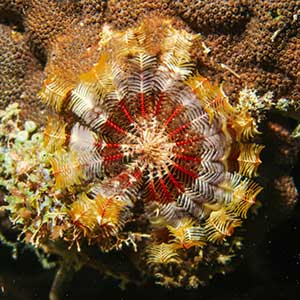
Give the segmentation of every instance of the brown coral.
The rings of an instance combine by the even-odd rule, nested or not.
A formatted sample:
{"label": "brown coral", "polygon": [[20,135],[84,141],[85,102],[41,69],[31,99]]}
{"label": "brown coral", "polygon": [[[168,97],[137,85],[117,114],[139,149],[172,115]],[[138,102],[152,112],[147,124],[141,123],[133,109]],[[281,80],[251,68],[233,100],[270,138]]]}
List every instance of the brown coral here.
{"label": "brown coral", "polygon": [[[203,71],[210,77],[226,82],[225,91],[236,99],[242,86],[252,86],[262,93],[271,88],[276,97],[286,97],[290,96],[296,100],[298,96],[297,83],[299,79],[297,65],[299,65],[297,55],[293,55],[290,49],[297,46],[297,36],[299,22],[297,1],[288,2],[248,1],[163,1],[136,1],[128,3],[127,1],[59,1],[49,0],[40,2],[33,0],[26,1],[6,1],[1,7],[1,14],[6,16],[8,24],[13,23],[12,19],[21,20],[18,24],[25,30],[24,48],[30,46],[34,54],[38,56],[39,60],[50,66],[47,72],[52,72],[51,64],[67,70],[71,67],[75,70],[80,66],[76,64],[75,53],[96,46],[101,26],[105,22],[112,24],[118,28],[126,28],[133,25],[143,16],[157,14],[164,16],[178,16],[191,28],[202,34],[203,49],[206,54],[198,52]],[[86,68],[95,62],[95,58],[91,58]],[[290,63],[293,68],[286,68]],[[73,66],[68,62],[71,58]],[[15,83],[15,89],[20,85]],[[223,65],[229,67],[224,70]],[[27,70],[28,76],[32,75]],[[14,18],[8,16],[20,16]],[[15,96],[18,92],[12,92]]]}
{"label": "brown coral", "polygon": [[280,204],[282,209],[289,213],[293,210],[299,199],[299,194],[295,185],[295,184],[294,180],[292,176],[285,176],[287,175],[279,177],[275,180],[274,185],[275,188],[278,192],[278,196],[280,197]]}
{"label": "brown coral", "polygon": [[66,3],[52,0],[41,1],[33,0],[29,0],[27,9],[25,13],[25,26],[30,38],[30,42],[40,48],[45,49],[49,49],[53,43],[56,36],[63,31],[72,24],[72,22],[76,21],[78,10],[75,3],[69,2]]}
{"label": "brown coral", "polygon": [[215,31],[223,32],[235,30],[242,30],[242,28],[251,15],[247,1],[241,0],[237,1],[227,0],[226,1],[220,0],[216,1],[212,0],[207,1],[183,0],[179,1],[175,1],[172,5],[179,16],[180,16],[190,24],[190,26],[194,28],[198,31],[210,32]]}
{"label": "brown coral", "polygon": [[[140,0],[135,1],[125,0],[117,1],[119,0],[113,0],[108,2],[106,14],[106,21],[112,24],[117,28],[121,29],[127,28],[130,26],[135,26],[136,22],[145,16],[150,15],[154,12],[161,14],[161,16],[172,15],[172,10],[170,7],[173,1],[167,0],[158,1],[154,0],[150,0],[146,1]],[[131,9],[123,9],[126,7]]]}
{"label": "brown coral", "polygon": [[1,66],[0,75],[0,108],[4,108],[9,103],[13,101],[19,101],[26,115],[32,109],[33,102],[37,107],[36,96],[43,78],[42,67],[36,58],[32,54],[27,43],[26,39],[23,34],[10,28],[10,27],[0,24],[0,32],[1,36],[0,47],[0,62]]}

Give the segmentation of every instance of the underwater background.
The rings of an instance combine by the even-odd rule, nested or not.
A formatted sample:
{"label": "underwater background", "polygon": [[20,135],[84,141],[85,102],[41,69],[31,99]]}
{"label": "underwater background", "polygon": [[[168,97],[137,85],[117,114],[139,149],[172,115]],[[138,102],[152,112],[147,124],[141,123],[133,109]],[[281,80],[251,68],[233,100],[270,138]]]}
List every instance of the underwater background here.
{"label": "underwater background", "polygon": [[[125,290],[119,289],[117,281],[105,279],[98,273],[89,269],[83,269],[77,274],[65,293],[64,299],[81,299],[85,297],[89,299],[99,299],[105,296],[111,299],[154,299],[186,299],[190,300],[199,299],[216,299],[220,298],[228,300],[249,300],[266,298],[280,300],[290,299],[295,300],[299,299],[300,287],[300,241],[297,237],[300,228],[299,211],[282,224],[269,233],[266,242],[260,245],[252,245],[252,250],[259,248],[259,252],[253,250],[254,255],[249,248],[249,256],[237,266],[235,271],[225,276],[221,275],[216,276],[206,287],[202,287],[196,290],[187,291],[180,289],[171,290],[149,284],[141,288],[130,286]],[[54,275],[54,270],[44,270],[37,261],[35,255],[28,249],[21,250],[18,260],[12,260],[10,248],[1,247],[0,257],[1,261],[0,280],[1,286],[5,288],[5,296],[0,296],[4,300],[42,300],[47,299]],[[256,257],[258,252],[261,257]]]}

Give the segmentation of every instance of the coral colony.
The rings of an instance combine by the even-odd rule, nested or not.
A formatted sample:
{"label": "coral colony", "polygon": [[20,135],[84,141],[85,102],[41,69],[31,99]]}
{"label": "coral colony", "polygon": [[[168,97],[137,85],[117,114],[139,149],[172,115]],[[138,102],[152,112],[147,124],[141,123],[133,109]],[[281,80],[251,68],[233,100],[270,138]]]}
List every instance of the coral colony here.
{"label": "coral colony", "polygon": [[[226,264],[241,246],[240,235],[235,233],[242,224],[262,188],[253,179],[261,162],[259,156],[263,146],[250,142],[258,133],[256,121],[251,115],[244,93],[241,102],[235,106],[231,105],[221,86],[208,81],[195,66],[191,52],[199,36],[174,27],[171,21],[157,18],[151,21],[143,21],[133,28],[121,31],[114,30],[105,24],[98,47],[99,58],[89,71],[71,79],[58,72],[49,74],[39,94],[41,100],[56,111],[56,116],[49,119],[43,134],[38,131],[32,123],[22,128],[17,119],[18,109],[12,105],[1,125],[4,134],[10,130],[10,134],[0,137],[10,152],[1,151],[2,173],[6,174],[1,184],[6,186],[10,194],[6,198],[10,219],[20,231],[19,239],[49,253],[72,257],[83,266],[92,247],[98,249],[100,262],[106,260],[107,255],[122,253],[130,260],[139,262],[134,265],[142,275],[155,280],[165,286],[196,287],[216,273],[226,271]],[[124,278],[122,274],[116,277]]]}

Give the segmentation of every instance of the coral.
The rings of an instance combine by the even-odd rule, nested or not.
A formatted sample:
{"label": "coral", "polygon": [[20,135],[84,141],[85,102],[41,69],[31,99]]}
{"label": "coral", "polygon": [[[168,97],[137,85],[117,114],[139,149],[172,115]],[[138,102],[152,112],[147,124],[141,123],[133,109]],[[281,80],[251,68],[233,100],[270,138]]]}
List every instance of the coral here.
{"label": "coral", "polygon": [[34,0],[30,0],[28,4],[28,8],[25,13],[25,25],[30,37],[30,42],[43,49],[49,47],[54,40],[57,35],[63,31],[73,23],[76,19],[76,5],[71,2],[64,2],[49,0],[41,2]]}
{"label": "coral", "polygon": [[[1,39],[1,45],[0,59],[2,67],[0,75],[1,101],[1,108],[5,107],[5,103],[14,102],[22,98],[24,102],[28,101],[37,93],[42,80],[41,67],[37,62],[30,52],[30,50],[27,46],[23,35],[17,31],[12,30],[10,27],[4,25],[0,25]],[[28,105],[26,102],[22,105]],[[30,85],[30,89],[26,87]],[[31,73],[30,77],[27,76]]]}
{"label": "coral", "polygon": [[287,211],[287,212],[291,212],[295,206],[298,200],[299,196],[297,189],[295,185],[293,177],[285,175],[276,179],[274,183],[275,187],[275,188],[278,192],[281,199],[280,203],[283,209]]}
{"label": "coral", "polygon": [[[15,102],[17,98],[19,98],[22,92],[21,79],[25,75],[24,66],[26,66],[26,62],[28,61],[28,57],[26,57],[26,52],[20,55],[18,47],[22,49],[24,46],[22,42],[22,37],[18,33],[13,31],[7,26],[1,25],[0,29],[1,31],[1,61],[3,64],[3,68],[1,68],[1,85],[0,87],[3,92],[1,95],[1,105],[2,109],[9,101]],[[8,49],[13,49],[9,54],[11,54],[9,57],[8,52]],[[18,62],[17,56],[21,57]],[[15,79],[15,81],[12,80]]]}
{"label": "coral", "polygon": [[293,165],[297,162],[299,153],[299,138],[294,138],[292,135],[292,130],[288,124],[282,119],[275,122],[270,120],[266,123],[268,132],[269,130],[269,135],[270,143],[274,143],[274,135],[278,138],[272,148],[275,148],[274,154],[279,164],[283,166]]}
{"label": "coral", "polygon": [[[259,155],[263,147],[250,141],[257,133],[256,122],[251,115],[251,109],[256,113],[265,106],[249,91],[243,91],[238,106],[232,106],[220,87],[196,73],[190,52],[199,36],[173,28],[171,19],[163,20],[158,19],[146,20],[136,27],[123,31],[116,31],[107,26],[103,28],[99,45],[100,60],[89,71],[69,80],[66,74],[49,74],[39,95],[43,102],[51,106],[59,113],[60,117],[50,120],[43,134],[35,133],[36,125],[28,120],[22,129],[16,119],[11,135],[6,134],[11,123],[9,111],[3,112],[3,141],[11,143],[8,154],[2,153],[4,186],[8,189],[9,195],[5,197],[11,221],[20,230],[19,239],[49,253],[58,253],[62,243],[67,243],[63,249],[85,254],[92,245],[96,246],[104,253],[122,251],[126,246],[137,252],[140,262],[139,271],[157,279],[160,284],[172,286],[184,286],[186,280],[192,282],[187,286],[196,287],[217,272],[225,272],[226,257],[232,257],[238,249],[239,237],[233,234],[241,224],[262,188],[252,180],[260,163]],[[205,267],[205,275],[199,272],[205,261],[217,261],[220,267],[212,269]],[[187,265],[179,273],[178,264],[184,259]],[[173,272],[168,268],[169,264],[174,265]],[[171,278],[164,284],[164,276]],[[154,28],[155,35],[148,28]]]}
{"label": "coral", "polygon": [[300,39],[295,37],[292,37],[289,44],[286,45],[282,50],[279,57],[279,62],[282,67],[283,67],[284,71],[292,77],[295,78],[299,78],[300,76],[300,70],[299,65],[297,59],[300,55]]}
{"label": "coral", "polygon": [[[0,98],[0,108],[4,108],[9,102],[19,101],[22,108],[22,113],[27,114],[32,111],[32,105],[35,103],[37,93],[43,78],[42,69],[41,65],[37,61],[31,53],[29,48],[26,44],[26,40],[20,32],[13,30],[10,27],[0,24],[0,32],[1,36],[0,47],[0,91],[1,89]],[[36,118],[34,111],[32,113],[32,118]],[[40,113],[38,118],[41,118]]]}
{"label": "coral", "polygon": [[[279,1],[222,1],[222,6],[217,2],[198,1],[188,5],[188,1],[176,1],[175,5],[184,20],[201,33],[205,47],[205,55],[199,54],[203,65],[208,68],[208,75],[216,77],[225,82],[225,91],[234,98],[238,98],[238,91],[245,87],[253,87],[261,93],[271,90],[276,97],[286,97],[299,100],[297,88],[298,77],[286,70],[290,64],[287,60],[294,60],[293,65],[298,65],[297,60],[299,56],[288,53],[288,59],[285,52],[294,45],[299,23],[297,2],[288,3]],[[237,18],[230,17],[227,24],[226,14],[233,14]],[[226,13],[220,14],[218,13],[228,5]],[[205,7],[205,17],[200,16]],[[234,20],[239,24],[235,27]],[[223,65],[229,67],[224,70]],[[214,8],[217,4],[219,8]],[[198,10],[198,6],[203,8]],[[213,24],[208,26],[205,24]]]}
{"label": "coral", "polygon": [[[201,43],[204,51],[197,51],[202,69],[202,74],[213,80],[223,81],[225,92],[237,101],[239,91],[246,87],[255,89],[262,93],[272,90],[276,99],[282,97],[295,100],[299,99],[297,67],[297,55],[293,55],[290,49],[297,49],[297,36],[299,19],[297,1],[292,1],[288,3],[284,1],[151,1],[134,1],[129,5],[128,1],[59,1],[49,0],[40,2],[33,0],[26,1],[6,1],[1,7],[2,14],[6,16],[4,25],[17,25],[25,43],[18,52],[30,48],[32,55],[37,57],[39,61],[46,65],[45,73],[54,73],[53,69],[58,68],[61,72],[65,71],[79,74],[86,71],[97,61],[95,53],[99,39],[99,33],[104,22],[111,24],[120,29],[134,26],[139,19],[149,15],[151,19],[153,15],[168,16],[176,16],[176,26],[197,32],[201,34]],[[34,73],[29,68],[25,72],[27,78],[34,77],[22,86],[22,90],[32,90],[36,88],[37,84]],[[7,86],[3,87],[6,92],[17,89],[23,76],[18,73],[12,89]],[[84,69],[77,61],[85,61],[86,65]],[[4,98],[6,102],[14,102],[15,99]],[[26,63],[26,58],[21,58],[21,65]],[[11,50],[4,47],[5,52],[10,53]],[[18,92],[10,92],[17,98]],[[8,66],[8,60],[1,63]],[[92,49],[88,54],[85,49]],[[86,54],[80,58],[80,53]],[[36,60],[35,65],[40,64]],[[286,67],[292,64],[292,68]]]}
{"label": "coral", "polygon": [[[249,5],[248,5],[247,1],[242,0],[236,1],[228,0],[224,1],[220,0],[216,1],[210,1],[181,0],[177,1],[174,1],[173,6],[178,14],[180,16],[190,24],[197,30],[208,32],[215,31],[227,31],[238,28],[238,30],[242,29],[243,24],[245,24],[250,15]],[[238,23],[240,27],[235,27]]]}
{"label": "coral", "polygon": [[[135,25],[137,21],[154,12],[158,12],[163,16],[172,15],[172,11],[171,7],[172,1],[168,0],[157,1],[153,0],[144,1],[142,0],[133,1],[123,0],[120,1],[114,0],[108,2],[107,6],[106,17],[107,22],[112,24],[119,29],[123,29]],[[126,7],[130,7],[130,9],[123,9]]]}
{"label": "coral", "polygon": [[[205,284],[214,274],[229,272],[232,259],[240,252],[243,230],[247,224],[250,235],[264,235],[244,220],[255,203],[257,194],[262,199],[275,197],[276,201],[261,201],[269,215],[274,215],[274,222],[280,220],[280,207],[292,212],[298,197],[293,171],[299,160],[299,110],[300,106],[299,63],[299,5],[297,1],[196,1],[192,0],[162,1],[43,0],[3,0],[0,5],[0,108],[6,110],[1,112],[1,205],[6,200],[7,210],[21,241],[43,252],[57,255],[60,268],[51,294],[54,300],[63,271],[74,265],[74,270],[86,265],[124,281],[142,281],[142,276],[165,286],[195,287]],[[126,275],[114,267],[120,260],[120,253],[126,257]],[[262,195],[260,185],[252,180],[258,175],[260,184],[267,187]],[[136,269],[141,277],[137,280],[131,271]],[[262,144],[267,146],[261,157]]]}

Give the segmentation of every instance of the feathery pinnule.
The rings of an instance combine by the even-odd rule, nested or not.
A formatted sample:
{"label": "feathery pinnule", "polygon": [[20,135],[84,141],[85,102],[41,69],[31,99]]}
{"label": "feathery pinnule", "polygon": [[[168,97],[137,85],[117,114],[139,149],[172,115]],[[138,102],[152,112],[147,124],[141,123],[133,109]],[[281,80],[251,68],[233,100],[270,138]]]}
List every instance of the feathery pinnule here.
{"label": "feathery pinnule", "polygon": [[57,189],[70,188],[71,186],[80,184],[84,176],[83,171],[82,173],[81,165],[78,159],[78,154],[76,151],[70,152],[60,151],[55,153],[52,157],[48,158],[52,168],[52,173],[55,178],[56,186]]}
{"label": "feathery pinnule", "polygon": [[200,247],[205,245],[206,244],[205,239],[205,234],[203,228],[197,225],[195,221],[187,218],[180,221],[179,223],[176,227],[170,226],[172,225],[167,226],[168,230],[169,230],[171,235],[174,238],[170,241],[178,245],[178,247],[185,249],[188,249],[195,246]]}
{"label": "feathery pinnule", "polygon": [[239,173],[250,178],[257,176],[257,170],[259,166],[261,163],[261,161],[259,157],[260,153],[264,147],[263,145],[258,145],[253,143],[251,144],[242,144],[244,143],[240,144],[240,154],[238,158],[237,158],[239,165]]}
{"label": "feathery pinnule", "polygon": [[57,119],[49,119],[46,127],[44,131],[44,139],[43,144],[44,142],[44,147],[51,153],[53,153],[58,150],[62,149],[63,146],[66,142],[67,137],[66,132],[66,128],[67,124],[61,120]]}
{"label": "feathery pinnule", "polygon": [[176,244],[172,244],[160,243],[162,244],[152,245],[148,248],[148,251],[147,262],[149,265],[154,264],[166,264],[173,263],[177,264],[181,262],[179,255],[176,251],[178,247]]}
{"label": "feathery pinnule", "polygon": [[65,79],[60,77],[59,75],[53,75],[49,77],[44,81],[44,82],[42,90],[39,92],[38,97],[46,104],[52,107],[57,111],[60,112],[62,109],[64,104],[67,99],[70,92],[74,87],[74,84],[73,84]]}

